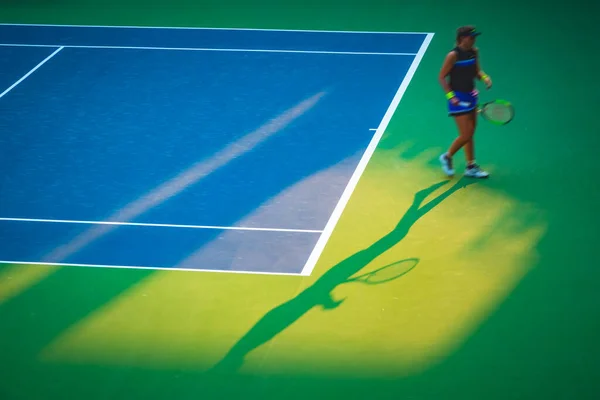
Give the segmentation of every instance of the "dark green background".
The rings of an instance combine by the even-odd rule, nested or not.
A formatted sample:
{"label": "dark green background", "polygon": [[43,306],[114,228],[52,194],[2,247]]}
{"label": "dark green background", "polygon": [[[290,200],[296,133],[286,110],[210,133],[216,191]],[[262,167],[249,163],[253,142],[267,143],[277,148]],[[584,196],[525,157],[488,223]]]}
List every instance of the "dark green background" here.
{"label": "dark green background", "polygon": [[[65,398],[231,398],[235,397],[304,398],[485,399],[590,399],[599,397],[600,346],[597,339],[600,332],[600,264],[596,246],[598,218],[594,206],[600,199],[597,182],[600,126],[597,111],[600,86],[597,77],[600,3],[582,0],[559,3],[535,0],[484,2],[433,0],[391,1],[372,0],[338,1],[154,1],[128,0],[105,2],[99,0],[25,1],[2,1],[1,22],[179,26],[200,26],[346,30],[422,31],[436,34],[380,146],[391,149],[407,138],[416,142],[415,153],[433,146],[445,146],[454,135],[454,125],[445,115],[442,93],[436,79],[444,55],[453,45],[453,34],[458,25],[474,24],[485,33],[479,38],[483,67],[495,81],[493,91],[482,96],[509,98],[516,105],[516,120],[502,129],[481,124],[477,138],[478,162],[495,167],[490,186],[542,211],[549,229],[537,248],[540,261],[488,320],[453,355],[421,375],[393,380],[244,377],[211,378],[191,371],[149,370],[95,366],[49,368],[35,361],[34,354],[71,324],[118,292],[147,273],[136,271],[124,273],[118,286],[110,278],[115,276],[105,271],[74,271],[54,277],[46,289],[29,292],[0,306],[0,399]],[[74,305],[61,298],[61,287],[72,296],[80,294],[82,304]],[[81,281],[94,279],[96,290],[91,293],[80,287]],[[37,305],[40,296],[53,299],[52,304]],[[111,289],[101,290],[104,281]]]}

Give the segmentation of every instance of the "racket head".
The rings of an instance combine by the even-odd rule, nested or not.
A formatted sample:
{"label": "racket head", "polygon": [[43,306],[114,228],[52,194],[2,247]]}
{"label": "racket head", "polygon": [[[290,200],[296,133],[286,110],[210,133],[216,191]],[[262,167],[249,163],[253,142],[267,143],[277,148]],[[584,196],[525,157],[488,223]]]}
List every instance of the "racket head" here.
{"label": "racket head", "polygon": [[498,99],[484,103],[480,108],[479,112],[483,118],[492,123],[496,125],[505,125],[509,123],[514,117],[514,108],[510,102],[502,99]]}
{"label": "racket head", "polygon": [[400,260],[359,276],[349,279],[350,282],[354,281],[372,285],[389,282],[403,276],[416,267],[420,260],[417,258],[407,258],[409,259]]}

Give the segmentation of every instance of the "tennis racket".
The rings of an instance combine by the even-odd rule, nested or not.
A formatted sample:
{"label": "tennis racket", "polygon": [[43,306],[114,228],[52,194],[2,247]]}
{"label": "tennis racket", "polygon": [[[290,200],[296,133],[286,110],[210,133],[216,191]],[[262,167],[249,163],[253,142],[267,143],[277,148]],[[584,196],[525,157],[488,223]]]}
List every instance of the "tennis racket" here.
{"label": "tennis racket", "polygon": [[505,125],[509,123],[514,117],[514,109],[511,103],[505,100],[500,99],[496,99],[485,103],[479,106],[478,113],[486,120],[496,125]]}

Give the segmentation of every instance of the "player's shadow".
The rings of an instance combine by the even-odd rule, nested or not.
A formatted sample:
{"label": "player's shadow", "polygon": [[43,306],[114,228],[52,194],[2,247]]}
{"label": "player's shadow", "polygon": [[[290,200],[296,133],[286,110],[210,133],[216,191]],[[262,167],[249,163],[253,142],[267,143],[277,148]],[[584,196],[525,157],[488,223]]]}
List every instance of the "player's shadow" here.
{"label": "player's shadow", "polygon": [[[434,198],[425,205],[421,205],[428,196],[441,187],[450,182],[446,180],[433,185],[416,193],[412,204],[393,230],[368,247],[348,257],[325,272],[315,283],[293,298],[278,306],[267,313],[249,330],[209,372],[232,372],[238,369],[243,364],[245,356],[256,348],[272,339],[314,307],[320,306],[326,309],[333,309],[341,305],[344,300],[336,300],[330,295],[337,286],[356,279],[352,277],[376,258],[391,248],[406,237],[412,226],[422,217],[459,189],[476,182],[463,177],[450,188]],[[409,270],[413,268],[418,259],[407,259],[394,264],[413,263]]]}

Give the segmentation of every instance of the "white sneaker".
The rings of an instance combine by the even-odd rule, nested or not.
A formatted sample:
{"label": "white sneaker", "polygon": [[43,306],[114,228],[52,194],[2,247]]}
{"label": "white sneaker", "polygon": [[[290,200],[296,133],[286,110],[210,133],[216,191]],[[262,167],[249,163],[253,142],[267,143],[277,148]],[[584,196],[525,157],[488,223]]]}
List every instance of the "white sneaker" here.
{"label": "white sneaker", "polygon": [[476,164],[470,166],[468,166],[465,171],[465,176],[475,178],[487,178],[489,177],[489,173],[483,170]]}
{"label": "white sneaker", "polygon": [[443,153],[439,158],[439,159],[442,165],[442,168],[444,172],[447,176],[453,176],[455,172],[452,165],[452,159],[447,156],[445,152],[444,155]]}

